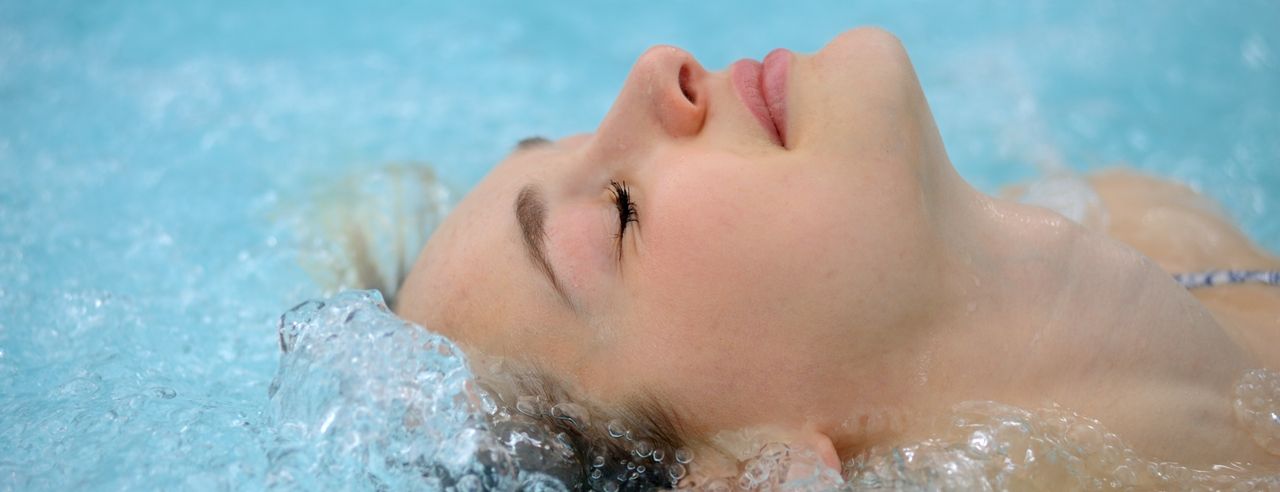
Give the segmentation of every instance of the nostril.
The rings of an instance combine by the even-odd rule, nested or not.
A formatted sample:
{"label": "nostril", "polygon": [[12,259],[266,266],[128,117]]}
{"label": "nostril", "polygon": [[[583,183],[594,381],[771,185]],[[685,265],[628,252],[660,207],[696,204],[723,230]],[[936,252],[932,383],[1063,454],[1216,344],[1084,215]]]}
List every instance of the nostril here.
{"label": "nostril", "polygon": [[691,103],[696,104],[696,94],[693,93],[689,84],[691,73],[689,67],[686,65],[682,65],[679,72],[679,77],[678,75],[680,89],[684,97]]}

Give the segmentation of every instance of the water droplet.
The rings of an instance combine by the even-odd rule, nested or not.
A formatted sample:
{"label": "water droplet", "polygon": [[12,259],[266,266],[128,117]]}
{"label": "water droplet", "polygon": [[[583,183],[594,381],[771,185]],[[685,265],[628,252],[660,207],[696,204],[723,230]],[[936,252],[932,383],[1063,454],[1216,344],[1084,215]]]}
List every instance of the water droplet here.
{"label": "water droplet", "polygon": [[615,419],[610,421],[607,425],[607,430],[610,436],[614,438],[619,438],[625,435],[628,431],[622,426],[621,422]]}
{"label": "water droplet", "polygon": [[687,448],[680,448],[675,451],[675,458],[678,463],[682,464],[686,464],[690,463],[693,459],[693,455],[692,451]]}

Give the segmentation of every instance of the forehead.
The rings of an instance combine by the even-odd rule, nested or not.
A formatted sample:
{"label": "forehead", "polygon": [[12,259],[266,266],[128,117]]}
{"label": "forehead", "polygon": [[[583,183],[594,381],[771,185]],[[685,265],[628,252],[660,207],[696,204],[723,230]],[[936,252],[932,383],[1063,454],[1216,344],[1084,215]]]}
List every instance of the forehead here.
{"label": "forehead", "polygon": [[469,192],[432,235],[406,281],[397,310],[404,317],[446,336],[468,348],[494,355],[537,354],[539,358],[566,358],[570,352],[565,337],[572,321],[556,310],[556,294],[539,282],[538,274],[526,257],[514,211],[514,200],[520,188],[536,178],[534,170],[558,153],[550,144],[530,142],[522,149],[514,150]]}

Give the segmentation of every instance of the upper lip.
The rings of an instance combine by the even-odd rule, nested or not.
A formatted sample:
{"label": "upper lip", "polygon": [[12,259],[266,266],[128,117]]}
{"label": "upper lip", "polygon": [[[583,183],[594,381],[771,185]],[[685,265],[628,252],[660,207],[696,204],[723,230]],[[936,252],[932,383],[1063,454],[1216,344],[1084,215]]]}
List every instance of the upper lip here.
{"label": "upper lip", "polygon": [[748,59],[739,60],[731,66],[731,75],[732,83],[741,101],[771,135],[776,144],[786,147],[786,110],[785,106],[786,88],[786,76],[787,66],[778,64],[787,62],[785,55],[789,52],[779,49],[772,52],[766,57],[764,63]]}
{"label": "upper lip", "polygon": [[788,78],[790,70],[791,52],[781,47],[770,52],[765,58],[763,62],[761,82],[762,91],[772,120],[780,140],[785,148],[788,140],[788,121],[787,106]]}

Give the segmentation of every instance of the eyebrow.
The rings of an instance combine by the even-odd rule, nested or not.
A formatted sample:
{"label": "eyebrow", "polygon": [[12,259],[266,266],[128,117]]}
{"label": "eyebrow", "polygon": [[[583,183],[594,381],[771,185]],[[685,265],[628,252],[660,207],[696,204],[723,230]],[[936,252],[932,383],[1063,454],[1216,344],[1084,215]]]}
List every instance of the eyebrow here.
{"label": "eyebrow", "polygon": [[541,136],[529,136],[518,141],[513,151],[519,151],[541,146],[550,143],[550,140]]}
{"label": "eyebrow", "polygon": [[545,203],[542,199],[538,188],[533,185],[525,185],[517,195],[514,210],[528,256],[537,270],[543,273],[559,296],[571,310],[576,311],[574,304],[564,290],[547,257],[545,248],[546,238],[545,230],[546,210]]}

